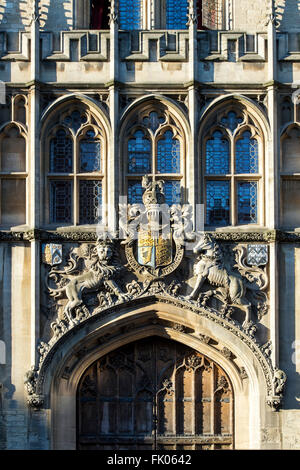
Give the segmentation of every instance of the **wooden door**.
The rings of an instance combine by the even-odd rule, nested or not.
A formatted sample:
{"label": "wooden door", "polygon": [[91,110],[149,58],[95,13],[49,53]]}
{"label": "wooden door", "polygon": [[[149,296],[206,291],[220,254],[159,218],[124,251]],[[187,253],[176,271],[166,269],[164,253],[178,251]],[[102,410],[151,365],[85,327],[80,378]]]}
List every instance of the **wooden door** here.
{"label": "wooden door", "polygon": [[154,449],[193,449],[233,449],[233,395],[230,380],[222,369],[210,359],[188,347],[173,341],[156,337],[152,337],[134,342],[110,353],[93,363],[84,373],[79,384],[77,398],[77,449],[127,450]]}

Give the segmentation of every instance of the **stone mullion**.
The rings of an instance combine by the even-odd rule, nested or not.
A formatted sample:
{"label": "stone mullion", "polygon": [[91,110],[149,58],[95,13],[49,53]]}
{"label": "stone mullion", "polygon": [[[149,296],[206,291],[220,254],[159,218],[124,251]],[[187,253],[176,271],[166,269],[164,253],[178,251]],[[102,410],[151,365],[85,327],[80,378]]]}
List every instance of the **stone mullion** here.
{"label": "stone mullion", "polygon": [[[186,154],[186,177],[184,183],[186,188],[189,188],[189,192],[186,196],[186,201],[196,209],[196,203],[200,201],[200,194],[197,193],[199,185],[195,179],[199,174],[198,169],[200,162],[198,161],[197,148],[197,122],[198,114],[197,110],[198,106],[197,93],[195,82],[197,78],[196,65],[197,67],[197,25],[196,0],[190,0],[189,3],[188,17],[189,37],[189,73],[190,85],[188,89],[188,106],[191,131]],[[194,226],[196,226],[196,210],[194,210],[193,218]]]}
{"label": "stone mullion", "polygon": [[[270,175],[266,183],[266,188],[265,199],[268,204],[268,210],[266,214],[266,224],[269,228],[273,229],[277,227],[279,222],[278,213],[279,215],[279,190],[278,177],[279,173],[278,169],[279,161],[278,143],[277,102],[277,92],[275,84],[277,76],[277,56],[276,33],[276,15],[273,1],[271,1],[271,9],[268,21],[268,77],[269,81],[268,92],[268,108],[270,127],[270,136],[268,144],[269,148],[266,157],[266,175]],[[279,311],[278,307],[279,303],[278,292],[279,292],[278,279],[278,249],[277,242],[275,241],[269,244],[270,258],[269,262],[270,272],[270,339],[272,343],[272,361],[274,365],[278,364],[279,357],[278,342]]]}
{"label": "stone mullion", "polygon": [[108,147],[107,164],[106,168],[107,172],[106,178],[107,182],[107,209],[103,211],[103,215],[104,225],[108,226],[110,231],[115,232],[117,228],[117,219],[115,215],[118,209],[118,201],[119,193],[118,189],[120,186],[119,176],[118,147],[118,125],[119,103],[119,90],[116,84],[118,80],[119,65],[118,40],[118,0],[111,0],[109,19],[110,27],[110,71],[109,94],[109,110],[111,125],[111,134],[109,138],[110,143]]}
{"label": "stone mullion", "polygon": [[[40,225],[40,144],[39,139],[40,117],[40,92],[37,83],[39,79],[40,67],[40,42],[39,27],[38,2],[34,0],[33,7],[31,25],[31,78],[33,85],[31,86],[30,97],[29,127],[30,145],[29,183],[30,189],[29,194],[30,198],[29,225],[34,229]],[[40,242],[34,239],[31,243],[31,329],[30,337],[31,349],[31,363],[36,364],[38,357],[37,344],[39,336],[39,318],[40,298],[39,294],[40,290]]]}

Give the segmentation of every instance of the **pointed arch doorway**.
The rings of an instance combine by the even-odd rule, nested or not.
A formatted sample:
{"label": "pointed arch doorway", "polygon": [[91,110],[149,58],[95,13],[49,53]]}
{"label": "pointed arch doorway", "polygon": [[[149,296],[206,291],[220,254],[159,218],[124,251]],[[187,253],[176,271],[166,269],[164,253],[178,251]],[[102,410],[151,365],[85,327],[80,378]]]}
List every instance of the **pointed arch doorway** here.
{"label": "pointed arch doorway", "polygon": [[183,344],[165,338],[151,337],[133,342],[111,352],[90,365],[82,376],[77,389],[77,448],[83,450],[87,449],[96,450],[131,450],[154,449],[178,450],[193,449],[232,449],[234,444],[233,431],[233,412],[234,406],[232,386],[228,377],[222,368],[206,356]]}

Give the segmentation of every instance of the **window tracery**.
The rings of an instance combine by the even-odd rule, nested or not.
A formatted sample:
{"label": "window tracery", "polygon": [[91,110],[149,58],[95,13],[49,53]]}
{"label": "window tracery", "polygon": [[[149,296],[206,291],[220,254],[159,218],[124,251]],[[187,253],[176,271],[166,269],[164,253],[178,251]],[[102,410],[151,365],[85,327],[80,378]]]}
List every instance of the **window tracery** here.
{"label": "window tracery", "polygon": [[142,203],[142,177],[146,174],[156,180],[160,179],[164,180],[164,187],[166,199],[166,203],[170,205],[182,202],[182,192],[184,152],[185,143],[182,128],[167,109],[154,109],[150,106],[137,113],[136,118],[132,119],[128,122],[125,140],[125,144],[127,152],[127,165],[125,170],[126,176],[126,188],[129,204],[138,203]]}
{"label": "window tracery", "polygon": [[291,228],[300,227],[300,213],[299,208],[300,200],[299,196],[300,192],[300,127],[299,123],[295,122],[287,127],[281,138],[281,223],[284,227]]}
{"label": "window tracery", "polygon": [[4,226],[14,226],[26,223],[26,181],[28,176],[26,158],[26,134],[23,128],[16,123],[11,123],[5,127],[0,136],[0,163],[1,211],[1,217],[0,224]]}
{"label": "window tracery", "polygon": [[104,159],[106,144],[104,131],[90,111],[82,106],[73,106],[70,110],[61,113],[56,123],[49,132],[47,137],[48,157],[48,169],[47,173],[48,185],[48,223],[53,224],[95,224],[100,222],[102,218],[104,171]]}
{"label": "window tracery", "polygon": [[206,224],[210,226],[219,226],[253,224],[257,224],[263,219],[258,210],[260,199],[260,188],[262,184],[262,135],[258,127],[250,117],[246,110],[229,109],[225,112],[220,112],[209,121],[206,128],[209,129],[204,138],[204,145],[203,149],[204,155],[205,194]]}

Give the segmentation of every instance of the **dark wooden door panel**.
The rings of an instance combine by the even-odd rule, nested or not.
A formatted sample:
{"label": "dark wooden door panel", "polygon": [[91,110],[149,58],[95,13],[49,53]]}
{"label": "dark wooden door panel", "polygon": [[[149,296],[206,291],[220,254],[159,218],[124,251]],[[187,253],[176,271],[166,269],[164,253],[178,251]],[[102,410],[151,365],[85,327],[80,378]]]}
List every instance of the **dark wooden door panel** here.
{"label": "dark wooden door panel", "polygon": [[83,374],[78,388],[77,401],[77,440],[79,449],[194,449],[233,448],[233,397],[230,382],[224,371],[210,359],[188,347],[169,340],[154,337],[137,341],[110,353],[93,364]]}

